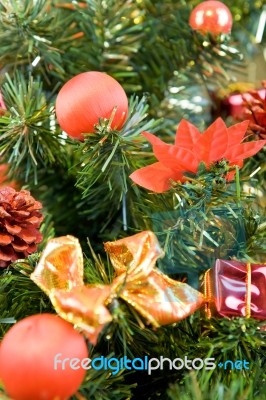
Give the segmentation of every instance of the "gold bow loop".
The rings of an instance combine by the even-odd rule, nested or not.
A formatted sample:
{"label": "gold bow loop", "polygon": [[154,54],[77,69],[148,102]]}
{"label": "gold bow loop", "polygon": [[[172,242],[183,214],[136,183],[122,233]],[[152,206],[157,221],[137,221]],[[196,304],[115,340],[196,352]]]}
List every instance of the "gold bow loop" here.
{"label": "gold bow loop", "polygon": [[117,277],[115,280],[116,285],[126,280],[127,284],[141,280],[142,280],[150,274],[154,268],[157,259],[163,257],[164,253],[160,246],[156,237],[151,231],[145,231],[138,234],[112,242],[108,242],[104,243],[104,247],[109,256]]}
{"label": "gold bow loop", "polygon": [[109,256],[115,271],[116,275],[111,285],[85,285],[83,279],[83,262],[82,251],[78,240],[70,235],[50,240],[45,249],[35,270],[31,275],[31,279],[49,296],[56,311],[61,317],[72,323],[87,336],[92,343],[96,344],[98,336],[105,324],[113,319],[107,307],[115,297],[121,298],[133,307],[151,324],[155,327],[175,323],[191,314],[203,304],[204,300],[203,295],[185,283],[173,280],[155,268],[156,260],[164,255],[154,234],[148,230],[135,235],[112,242],[108,242],[104,244],[105,249]]}

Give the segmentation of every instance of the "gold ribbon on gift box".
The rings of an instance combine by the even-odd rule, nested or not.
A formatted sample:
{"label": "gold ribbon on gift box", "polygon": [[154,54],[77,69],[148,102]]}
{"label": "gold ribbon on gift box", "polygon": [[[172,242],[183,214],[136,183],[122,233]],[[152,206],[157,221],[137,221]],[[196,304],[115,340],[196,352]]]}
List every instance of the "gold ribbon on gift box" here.
{"label": "gold ribbon on gift box", "polygon": [[247,263],[246,268],[246,285],[245,304],[245,316],[246,318],[250,318],[251,316],[251,264],[249,263]]}
{"label": "gold ribbon on gift box", "polygon": [[48,295],[57,313],[66,320],[72,323],[87,336],[91,343],[96,344],[98,336],[106,323],[112,321],[112,316],[107,306],[116,298],[121,298],[133,307],[154,327],[176,323],[191,314],[203,304],[204,300],[203,295],[185,283],[172,280],[155,267],[156,260],[164,255],[155,235],[149,231],[145,231],[132,236],[112,242],[108,242],[104,244],[105,249],[109,256],[115,271],[115,277],[111,285],[84,284],[83,277],[83,260],[82,251],[78,239],[72,236],[67,236],[51,239],[48,243],[35,270],[31,275],[31,279]]}
{"label": "gold ribbon on gift box", "polygon": [[205,306],[205,312],[208,319],[212,318],[211,303],[215,302],[214,301],[214,298],[212,290],[212,285],[211,278],[210,274],[212,269],[209,269],[205,272],[204,277],[204,293],[205,303],[204,308]]}
{"label": "gold ribbon on gift box", "polygon": [[[211,304],[213,304],[215,300],[212,287],[212,280],[211,273],[212,269],[210,269],[205,272],[204,279],[204,286],[205,308],[205,312],[208,319],[212,318],[212,309]],[[248,262],[246,265],[246,276],[245,281],[246,285],[245,304],[245,318],[250,318],[251,316],[251,263]]]}

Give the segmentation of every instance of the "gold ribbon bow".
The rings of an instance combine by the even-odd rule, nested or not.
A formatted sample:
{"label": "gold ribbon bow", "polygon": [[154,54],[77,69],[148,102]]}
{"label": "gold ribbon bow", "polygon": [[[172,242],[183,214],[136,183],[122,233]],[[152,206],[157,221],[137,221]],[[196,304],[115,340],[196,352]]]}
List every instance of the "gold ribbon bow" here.
{"label": "gold ribbon bow", "polygon": [[112,242],[104,243],[105,250],[109,255],[116,274],[111,285],[84,285],[83,278],[83,262],[82,251],[78,240],[71,236],[56,238],[49,241],[35,270],[31,275],[31,279],[49,296],[56,311],[61,317],[72,323],[87,336],[92,343],[96,344],[98,336],[104,325],[112,320],[112,316],[106,306],[116,297],[123,299],[132,306],[151,324],[155,327],[174,323],[188,316],[201,306],[204,300],[203,295],[186,284],[171,279],[154,267],[157,259],[164,255],[154,234],[148,230],[138,234]]}

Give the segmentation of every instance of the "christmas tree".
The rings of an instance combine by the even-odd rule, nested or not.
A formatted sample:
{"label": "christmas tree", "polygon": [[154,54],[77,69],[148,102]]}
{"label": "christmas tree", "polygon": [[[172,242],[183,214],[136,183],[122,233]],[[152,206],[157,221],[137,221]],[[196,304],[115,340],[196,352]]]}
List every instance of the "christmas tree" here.
{"label": "christmas tree", "polygon": [[[57,399],[123,400],[130,399],[200,400],[265,399],[266,301],[265,262],[265,149],[266,139],[265,40],[266,0],[205,1],[95,0],[72,1],[50,0],[3,0],[0,7],[0,307],[0,396],[4,399],[50,400]],[[93,363],[77,368],[76,359]]]}

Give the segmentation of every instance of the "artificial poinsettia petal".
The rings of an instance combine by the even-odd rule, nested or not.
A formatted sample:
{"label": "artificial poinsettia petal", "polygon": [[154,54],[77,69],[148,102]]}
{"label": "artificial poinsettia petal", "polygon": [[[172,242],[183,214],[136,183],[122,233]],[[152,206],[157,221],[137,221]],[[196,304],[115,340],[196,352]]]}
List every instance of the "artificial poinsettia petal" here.
{"label": "artificial poinsettia petal", "polygon": [[145,136],[148,141],[153,145],[165,145],[165,142],[164,142],[159,138],[153,134],[150,133],[145,131],[146,132],[142,132],[142,135]]}
{"label": "artificial poinsettia petal", "polygon": [[236,161],[242,160],[246,158],[250,157],[254,155],[263,148],[263,147],[266,143],[266,140],[258,140],[260,141],[248,142],[236,145],[228,149],[224,156],[225,160],[226,159],[232,164]]}
{"label": "artificial poinsettia petal", "polygon": [[183,171],[196,172],[199,164],[199,160],[196,156],[191,150],[174,145],[167,144],[160,139],[154,135],[148,132],[143,132],[143,134],[147,139],[153,146],[153,151],[155,156],[166,168],[170,168],[174,171]]}
{"label": "artificial poinsettia petal", "polygon": [[241,160],[239,160],[229,163],[229,166],[239,166],[237,167],[242,168],[244,163],[243,159],[242,158]]}
{"label": "artificial poinsettia petal", "polygon": [[227,128],[224,122],[221,118],[217,118],[207,129],[200,137],[196,144],[194,146],[193,150],[195,154],[199,154],[200,160],[204,162],[208,165],[212,162],[218,161],[224,158],[224,153],[226,152],[228,145],[228,135]]}
{"label": "artificial poinsettia petal", "polygon": [[130,177],[135,183],[149,190],[159,193],[166,191],[170,188],[171,184],[170,185],[170,180],[177,181],[183,181],[183,175],[181,171],[174,171],[166,167],[162,163],[158,162],[139,169],[132,173]]}
{"label": "artificial poinsettia petal", "polygon": [[233,181],[234,177],[235,177],[236,171],[233,171],[229,172],[226,176],[226,180],[229,182]]}
{"label": "artificial poinsettia petal", "polygon": [[178,170],[191,172],[195,173],[197,170],[200,162],[196,155],[191,150],[172,145],[166,144],[165,143],[161,145],[153,145],[153,151],[155,156],[164,166],[173,170],[174,171]]}
{"label": "artificial poinsettia petal", "polygon": [[188,149],[192,150],[195,143],[200,139],[201,135],[201,134],[197,128],[192,124],[184,119],[182,119],[176,131],[175,145]]}
{"label": "artificial poinsettia petal", "polygon": [[228,128],[227,127],[228,133],[228,149],[230,149],[230,147],[241,143],[244,138],[244,136],[246,132],[250,121],[247,120],[240,123],[234,125]]}

